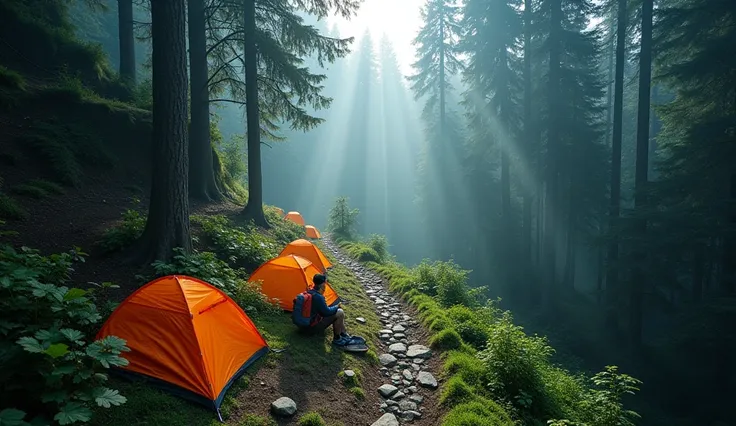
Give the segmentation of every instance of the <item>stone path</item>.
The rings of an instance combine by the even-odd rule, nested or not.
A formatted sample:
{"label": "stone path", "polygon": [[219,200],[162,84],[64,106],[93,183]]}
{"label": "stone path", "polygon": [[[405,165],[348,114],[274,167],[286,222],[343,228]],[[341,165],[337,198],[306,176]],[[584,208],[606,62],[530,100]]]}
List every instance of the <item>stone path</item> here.
{"label": "stone path", "polygon": [[380,409],[383,414],[372,426],[396,426],[402,423],[407,423],[422,417],[424,399],[419,389],[435,390],[438,386],[437,380],[427,368],[426,362],[433,355],[432,350],[421,344],[414,335],[414,331],[419,325],[412,317],[404,312],[403,306],[384,286],[381,277],[342,253],[337,245],[327,237],[323,237],[323,243],[339,262],[350,270],[364,286],[367,294],[374,303],[384,328],[379,331],[381,372],[385,378],[385,383],[377,390],[383,399]]}

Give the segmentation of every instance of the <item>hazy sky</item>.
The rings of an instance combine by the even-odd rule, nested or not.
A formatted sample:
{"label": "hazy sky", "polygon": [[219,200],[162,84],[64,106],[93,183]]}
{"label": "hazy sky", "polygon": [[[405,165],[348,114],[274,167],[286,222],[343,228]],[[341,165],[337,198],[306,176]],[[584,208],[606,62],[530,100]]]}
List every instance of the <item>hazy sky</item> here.
{"label": "hazy sky", "polygon": [[356,16],[349,21],[342,18],[330,17],[327,22],[336,24],[342,36],[347,37],[352,36],[356,37],[356,43],[367,27],[370,30],[375,40],[379,40],[385,32],[392,42],[404,74],[411,73],[411,64],[414,60],[414,48],[411,44],[421,25],[420,9],[426,0],[365,0]]}

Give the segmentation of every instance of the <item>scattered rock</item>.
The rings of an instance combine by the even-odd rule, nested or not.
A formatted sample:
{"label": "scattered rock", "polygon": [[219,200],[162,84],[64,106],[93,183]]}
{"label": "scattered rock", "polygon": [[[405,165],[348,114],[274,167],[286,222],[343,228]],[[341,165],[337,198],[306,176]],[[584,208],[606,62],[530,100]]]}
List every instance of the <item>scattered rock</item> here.
{"label": "scattered rock", "polygon": [[391,397],[393,398],[391,399],[395,400],[399,400],[405,397],[406,395],[401,391],[399,391]]}
{"label": "scattered rock", "polygon": [[424,398],[423,396],[416,394],[409,396],[409,398],[410,400],[418,404],[420,404],[423,402]]}
{"label": "scattered rock", "polygon": [[426,359],[431,357],[431,349],[423,345],[412,345],[405,351],[407,356],[407,357],[414,358],[421,358]]}
{"label": "scattered rock", "polygon": [[414,418],[418,419],[421,418],[422,414],[420,412],[412,410],[407,412],[412,414]]}
{"label": "scattered rock", "polygon": [[411,371],[407,369],[404,369],[402,372],[403,377],[408,381],[414,380],[413,379],[413,375]]}
{"label": "scattered rock", "polygon": [[379,356],[379,361],[382,365],[386,367],[390,367],[394,366],[397,362],[397,358],[394,356],[390,354],[383,354]]}
{"label": "scattered rock", "polygon": [[362,324],[365,324],[366,323],[366,319],[362,317],[357,317],[356,320],[357,321]]}
{"label": "scattered rock", "polygon": [[393,354],[393,353],[400,354],[405,354],[407,351],[407,346],[402,343],[394,343],[389,346],[389,352]]}
{"label": "scattered rock", "polygon": [[283,417],[289,417],[295,414],[297,410],[297,406],[295,402],[291,399],[287,397],[282,397],[271,403],[271,410],[275,415]]}
{"label": "scattered rock", "polygon": [[389,398],[397,392],[398,392],[398,388],[395,386],[388,384],[384,384],[378,388],[378,391],[381,396],[385,398]]}
{"label": "scattered rock", "polygon": [[421,386],[433,389],[436,389],[438,386],[437,380],[435,378],[430,372],[422,371],[418,373],[416,380]]}
{"label": "scattered rock", "polygon": [[382,416],[375,422],[370,426],[399,426],[399,424],[398,420],[395,415],[390,413],[387,413]]}
{"label": "scattered rock", "polygon": [[401,333],[405,331],[406,329],[406,328],[399,324],[397,325],[395,325],[392,329],[393,332],[397,333]]}
{"label": "scattered rock", "polygon": [[355,377],[355,372],[352,370],[344,370],[344,376],[347,378],[351,378]]}

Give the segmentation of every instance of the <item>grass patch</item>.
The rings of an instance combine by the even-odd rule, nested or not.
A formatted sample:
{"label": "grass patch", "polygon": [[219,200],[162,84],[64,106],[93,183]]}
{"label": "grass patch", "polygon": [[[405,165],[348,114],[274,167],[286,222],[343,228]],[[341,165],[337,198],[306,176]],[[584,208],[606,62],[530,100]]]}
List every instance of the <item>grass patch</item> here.
{"label": "grass patch", "polygon": [[236,424],[239,426],[275,426],[277,423],[273,419],[265,417],[252,414],[248,414]]}
{"label": "grass patch", "polygon": [[64,189],[59,185],[53,182],[41,179],[35,179],[27,183],[29,185],[42,189],[50,194],[59,195],[64,194]]}
{"label": "grass patch", "polygon": [[21,206],[15,200],[9,196],[2,193],[0,193],[0,218],[11,220],[23,220],[27,218],[28,214],[26,210]]}
{"label": "grass patch", "polygon": [[98,409],[89,424],[93,426],[111,426],[118,425],[122,426],[153,425],[191,425],[214,426],[220,424],[214,411],[208,410],[203,407],[175,397],[149,386],[142,382],[132,382],[114,379],[114,388],[127,398],[127,403],[113,409]]}
{"label": "grass patch", "polygon": [[21,74],[17,72],[0,65],[0,87],[11,89],[20,90],[25,90],[25,86],[26,84],[25,80]]}
{"label": "grass patch", "polygon": [[299,418],[298,422],[298,426],[326,426],[327,424],[319,413],[315,412],[311,412],[305,414]]}

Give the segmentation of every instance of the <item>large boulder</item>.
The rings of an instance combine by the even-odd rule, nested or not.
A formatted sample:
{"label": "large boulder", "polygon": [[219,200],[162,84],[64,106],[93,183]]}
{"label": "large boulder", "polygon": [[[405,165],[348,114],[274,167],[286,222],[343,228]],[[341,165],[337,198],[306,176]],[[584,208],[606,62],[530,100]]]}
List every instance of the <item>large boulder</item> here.
{"label": "large boulder", "polygon": [[390,413],[387,413],[382,416],[375,422],[370,426],[399,426],[399,424],[398,420],[394,414]]}

